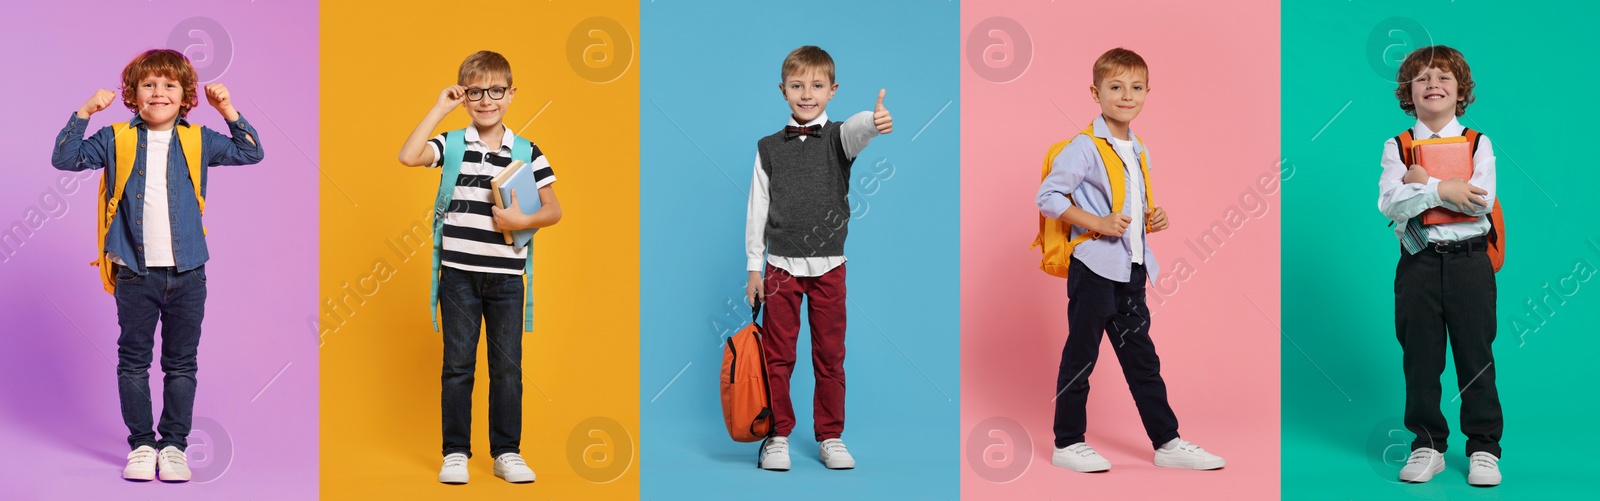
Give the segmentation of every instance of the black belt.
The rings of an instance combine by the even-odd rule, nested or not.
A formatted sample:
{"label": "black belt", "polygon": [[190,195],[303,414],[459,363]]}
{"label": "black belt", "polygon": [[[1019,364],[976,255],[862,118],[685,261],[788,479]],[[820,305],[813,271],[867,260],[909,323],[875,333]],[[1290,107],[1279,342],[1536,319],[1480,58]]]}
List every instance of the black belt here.
{"label": "black belt", "polygon": [[1488,247],[1488,243],[1487,238],[1481,236],[1456,242],[1440,243],[1439,242],[1429,243],[1423,250],[1432,251],[1442,254],[1459,253],[1464,253],[1476,251],[1486,251]]}

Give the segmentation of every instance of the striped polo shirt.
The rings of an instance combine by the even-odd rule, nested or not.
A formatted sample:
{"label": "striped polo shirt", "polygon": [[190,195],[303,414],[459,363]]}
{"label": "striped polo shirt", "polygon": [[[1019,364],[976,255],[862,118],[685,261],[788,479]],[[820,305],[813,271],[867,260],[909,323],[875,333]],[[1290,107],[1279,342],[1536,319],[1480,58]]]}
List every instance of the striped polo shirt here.
{"label": "striped polo shirt", "polygon": [[[517,249],[506,243],[502,232],[496,230],[493,223],[490,181],[510,164],[515,137],[509,129],[505,130],[501,142],[493,151],[482,141],[475,127],[467,127],[464,136],[466,144],[460,171],[443,224],[443,242],[440,256],[442,265],[468,271],[521,275],[527,258],[527,248]],[[530,150],[537,187],[543,188],[556,180],[548,161],[536,144]],[[442,132],[428,142],[434,153],[434,161],[429,167],[442,167],[445,136]],[[537,193],[520,193],[516,194],[520,203],[536,199]]]}

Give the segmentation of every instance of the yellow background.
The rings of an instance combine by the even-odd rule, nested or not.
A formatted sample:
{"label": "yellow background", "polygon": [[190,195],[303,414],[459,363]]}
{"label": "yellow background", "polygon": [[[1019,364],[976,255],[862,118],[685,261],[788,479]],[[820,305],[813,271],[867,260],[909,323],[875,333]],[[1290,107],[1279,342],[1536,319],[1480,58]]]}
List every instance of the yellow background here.
{"label": "yellow background", "polygon": [[[638,4],[630,1],[466,3],[459,6],[436,2],[324,3],[321,10],[321,390],[321,488],[324,499],[519,497],[541,499],[638,498],[639,164]],[[511,130],[534,141],[547,155],[558,179],[554,186],[564,210],[564,220],[535,237],[535,329],[524,336],[524,409],[522,453],[539,477],[535,484],[513,485],[493,476],[487,433],[487,342],[480,340],[473,408],[471,483],[449,487],[435,481],[441,458],[440,404],[441,334],[433,331],[428,310],[432,203],[440,178],[439,169],[401,167],[396,158],[399,147],[445,87],[454,84],[460,60],[481,48],[501,52],[511,62],[517,93],[504,118]],[[628,65],[616,79],[598,84],[592,72],[586,80],[569,56],[573,29],[597,16],[615,21],[624,33],[610,33],[614,64]],[[458,107],[434,133],[466,127],[470,121]],[[574,429],[596,417],[615,423]]]}

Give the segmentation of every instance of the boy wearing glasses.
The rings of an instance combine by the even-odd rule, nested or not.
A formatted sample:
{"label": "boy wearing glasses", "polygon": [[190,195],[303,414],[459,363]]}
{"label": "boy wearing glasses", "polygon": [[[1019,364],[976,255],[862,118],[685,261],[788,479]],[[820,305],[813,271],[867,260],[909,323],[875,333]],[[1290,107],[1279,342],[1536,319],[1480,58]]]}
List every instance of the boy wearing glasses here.
{"label": "boy wearing glasses", "polygon": [[[444,463],[437,479],[442,483],[463,484],[468,481],[467,461],[470,454],[471,405],[479,331],[488,337],[490,441],[494,475],[513,483],[533,482],[536,476],[520,455],[522,384],[522,332],[532,330],[531,303],[525,302],[524,274],[531,278],[531,249],[507,244],[501,231],[554,226],[563,214],[552,187],[555,177],[547,160],[532,142],[515,135],[501,122],[516,93],[509,62],[497,52],[478,51],[461,62],[457,84],[442,90],[436,103],[407,138],[398,156],[403,165],[442,168],[442,175],[434,212],[434,284],[435,330],[443,317],[442,420]],[[493,204],[489,182],[515,159],[533,166],[541,207],[535,213],[523,215],[514,192],[503,210]],[[468,111],[473,125],[462,130],[449,131],[427,139],[436,126],[459,105]]]}

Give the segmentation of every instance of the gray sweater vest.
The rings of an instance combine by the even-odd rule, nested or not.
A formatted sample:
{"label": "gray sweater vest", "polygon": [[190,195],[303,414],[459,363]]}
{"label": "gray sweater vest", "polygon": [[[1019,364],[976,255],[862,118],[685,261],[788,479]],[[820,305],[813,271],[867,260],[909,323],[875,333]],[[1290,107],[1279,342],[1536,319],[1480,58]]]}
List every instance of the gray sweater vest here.
{"label": "gray sweater vest", "polygon": [[761,161],[761,167],[768,177],[769,209],[765,230],[765,238],[771,255],[800,258],[842,256],[851,216],[847,200],[850,172],[854,160],[846,157],[840,135],[841,122],[829,121],[820,130],[820,137],[786,139],[783,131],[758,140],[758,151]]}

